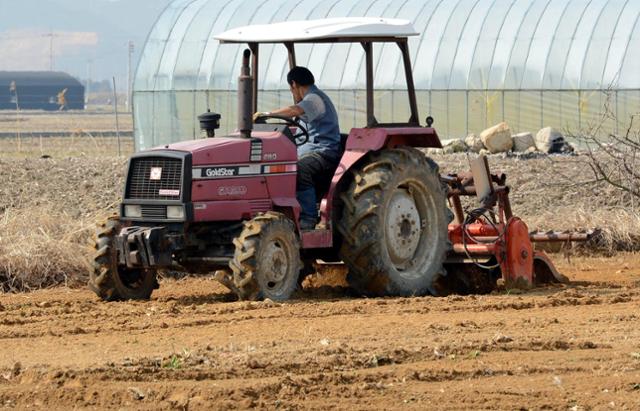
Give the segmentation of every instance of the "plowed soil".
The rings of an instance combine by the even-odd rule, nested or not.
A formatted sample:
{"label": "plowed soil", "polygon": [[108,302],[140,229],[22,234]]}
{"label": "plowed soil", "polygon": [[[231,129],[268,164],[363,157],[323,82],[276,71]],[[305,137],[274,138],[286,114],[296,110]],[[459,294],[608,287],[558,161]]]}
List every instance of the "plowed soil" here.
{"label": "plowed soil", "polygon": [[[504,289],[491,295],[411,298],[365,299],[348,296],[340,268],[329,268],[305,282],[305,288],[290,303],[239,302],[211,278],[164,279],[150,302],[103,303],[84,287],[88,269],[81,269],[92,257],[88,240],[98,220],[115,210],[122,192],[126,160],[118,157],[114,139],[96,139],[81,130],[109,130],[111,119],[72,113],[64,118],[25,117],[0,119],[0,131],[68,131],[71,138],[8,138],[0,142],[0,282],[4,273],[10,281],[0,288],[17,291],[56,285],[48,290],[0,295],[0,408],[31,409],[310,409],[558,409],[563,410],[640,409],[640,255],[619,254],[611,258],[553,257],[572,283],[535,289],[524,293]],[[600,228],[611,234],[606,250],[638,250],[638,219],[631,198],[593,180],[580,157],[540,157],[528,158],[491,156],[492,169],[508,172],[514,211],[534,229]],[[466,155],[435,156],[444,173],[468,169]],[[132,151],[132,140],[123,140],[123,154]],[[76,284],[81,288],[67,288],[59,284]]]}
{"label": "plowed soil", "polygon": [[209,278],[166,279],[149,302],[103,303],[86,290],[60,288],[29,293],[0,296],[0,407],[47,409],[229,409],[233,408],[336,409],[640,409],[640,257],[628,254],[611,259],[582,258],[568,262],[556,255],[559,268],[573,280],[571,284],[540,288],[524,293],[501,291],[491,295],[384,299],[349,298],[339,287],[341,271],[332,267],[306,282],[305,289],[292,302],[235,302],[225,289]]}

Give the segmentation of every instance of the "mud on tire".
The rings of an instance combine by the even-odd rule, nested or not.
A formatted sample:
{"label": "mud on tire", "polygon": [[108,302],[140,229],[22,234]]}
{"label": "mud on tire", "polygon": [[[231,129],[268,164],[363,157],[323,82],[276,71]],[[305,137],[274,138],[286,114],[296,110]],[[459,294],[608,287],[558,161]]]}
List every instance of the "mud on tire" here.
{"label": "mud on tire", "polygon": [[233,282],[239,293],[239,298],[245,300],[253,300],[267,298],[280,301],[289,299],[298,287],[298,280],[302,266],[299,242],[293,222],[284,215],[274,212],[268,212],[244,223],[244,227],[241,233],[234,241],[235,253],[230,265],[233,272]]}
{"label": "mud on tire", "polygon": [[113,241],[119,230],[120,226],[118,217],[111,217],[98,228],[95,246],[96,252],[93,265],[93,269],[90,273],[88,287],[102,299],[106,301],[129,300],[144,300],[149,299],[153,291],[158,285],[155,271],[142,269],[128,269],[124,267],[119,267],[117,261],[117,252]]}
{"label": "mud on tire", "polygon": [[344,207],[338,227],[343,238],[340,255],[349,268],[348,281],[355,290],[363,295],[378,296],[388,295],[399,296],[423,295],[429,292],[436,294],[435,281],[444,274],[443,264],[449,245],[447,229],[450,213],[446,205],[446,195],[440,180],[438,165],[415,148],[400,148],[386,150],[372,155],[367,162],[354,172],[353,182],[341,197]]}

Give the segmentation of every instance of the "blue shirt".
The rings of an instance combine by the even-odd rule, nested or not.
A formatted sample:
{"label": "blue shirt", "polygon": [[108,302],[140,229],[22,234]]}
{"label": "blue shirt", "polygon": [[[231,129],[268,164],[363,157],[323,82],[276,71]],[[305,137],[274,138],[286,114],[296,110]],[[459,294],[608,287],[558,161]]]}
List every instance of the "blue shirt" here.
{"label": "blue shirt", "polygon": [[311,152],[318,152],[334,160],[339,161],[341,154],[341,141],[338,117],[335,107],[328,96],[314,85],[312,84],[300,103],[296,105],[303,109],[305,113],[300,117],[307,125],[309,136],[309,141],[298,148],[298,157]]}

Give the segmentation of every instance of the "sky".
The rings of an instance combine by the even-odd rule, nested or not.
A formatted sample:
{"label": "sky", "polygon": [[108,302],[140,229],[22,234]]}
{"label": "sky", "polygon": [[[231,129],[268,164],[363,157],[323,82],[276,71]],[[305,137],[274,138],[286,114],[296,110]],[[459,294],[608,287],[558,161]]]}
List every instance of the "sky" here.
{"label": "sky", "polygon": [[19,70],[49,70],[64,71],[82,80],[89,78],[94,82],[115,77],[119,84],[127,84],[128,44],[133,43],[133,64],[134,70],[147,36],[157,18],[171,0],[0,0],[0,71]]}

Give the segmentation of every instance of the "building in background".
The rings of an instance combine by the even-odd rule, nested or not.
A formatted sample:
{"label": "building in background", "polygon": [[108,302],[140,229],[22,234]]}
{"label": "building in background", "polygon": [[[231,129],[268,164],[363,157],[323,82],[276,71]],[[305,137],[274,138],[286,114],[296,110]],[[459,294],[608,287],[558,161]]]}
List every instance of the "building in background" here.
{"label": "building in background", "polygon": [[83,110],[85,106],[85,88],[79,81],[66,73],[46,71],[39,72],[19,71],[0,71],[0,110],[14,110],[18,107],[22,110],[47,110],[51,111],[64,110]]}
{"label": "building in background", "polygon": [[[378,16],[411,20],[421,35],[409,40],[421,118],[432,115],[442,139],[462,137],[504,120],[517,132],[537,130],[545,126],[576,131],[594,122],[604,122],[604,132],[614,132],[628,124],[629,116],[640,111],[640,1],[616,0],[175,0],[163,12],[148,37],[137,71],[134,87],[134,111],[136,148],[140,149],[199,136],[196,117],[208,108],[223,115],[222,131],[234,130],[236,118],[236,91],[242,46],[220,45],[213,36],[234,27],[272,22],[355,16]],[[316,74],[317,82],[332,98],[339,110],[342,130],[365,125],[365,96],[364,53],[359,45],[298,45],[298,64],[307,66]],[[394,44],[375,48],[376,117],[382,122],[406,119],[409,114],[400,54]],[[288,69],[286,49],[281,45],[261,47],[260,60],[261,91],[259,103],[261,111],[281,106],[292,100],[284,77]],[[614,113],[602,120],[605,105]]]}

